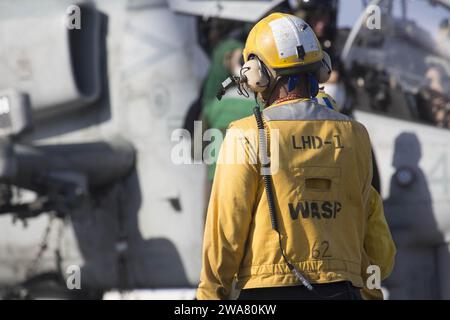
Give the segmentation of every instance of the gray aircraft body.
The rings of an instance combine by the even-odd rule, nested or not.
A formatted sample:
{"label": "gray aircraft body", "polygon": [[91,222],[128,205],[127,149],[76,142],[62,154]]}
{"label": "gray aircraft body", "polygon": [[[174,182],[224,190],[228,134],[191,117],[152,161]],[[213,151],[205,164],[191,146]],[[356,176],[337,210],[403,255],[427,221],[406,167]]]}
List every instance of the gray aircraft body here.
{"label": "gray aircraft body", "polygon": [[[214,1],[195,2],[172,0],[100,0],[96,1],[32,0],[7,1],[0,0],[0,138],[1,144],[0,181],[0,294],[6,298],[75,297],[101,298],[105,291],[117,289],[121,290],[165,288],[195,288],[199,280],[206,199],[205,187],[206,169],[201,162],[182,165],[173,160],[174,148],[181,137],[175,133],[183,126],[189,107],[197,98],[209,65],[209,59],[198,43],[197,20],[196,12],[201,9],[206,15],[225,18],[236,17],[254,21],[280,1],[229,2],[223,6]],[[237,12],[242,5],[247,12]],[[76,274],[81,274],[78,287]]]}
{"label": "gray aircraft body", "polygon": [[[197,44],[194,18],[174,14],[165,1],[94,1],[74,3],[81,9],[81,28],[77,30],[72,1],[0,1],[0,96],[9,112],[3,112],[2,149],[2,201],[0,223],[0,287],[11,288],[19,284],[33,294],[33,288],[51,286],[71,273],[70,266],[81,266],[81,289],[88,294],[114,288],[192,287],[198,280],[203,227],[204,193],[201,183],[205,174],[202,165],[182,166],[173,163],[170,156],[173,145],[171,135],[174,129],[182,127],[186,111],[198,95],[199,87],[208,67],[208,60]],[[4,293],[17,295],[17,287]]]}
{"label": "gray aircraft body", "polygon": [[[381,193],[384,199],[385,213],[398,249],[394,271],[385,284],[390,299],[450,299],[450,246],[450,192],[449,187],[450,115],[450,58],[448,49],[450,45],[449,21],[450,15],[450,1],[387,1],[371,1],[353,27],[344,47],[342,55],[346,77],[347,110],[368,128],[377,165],[375,172],[379,177]],[[375,17],[381,22],[376,29]]]}

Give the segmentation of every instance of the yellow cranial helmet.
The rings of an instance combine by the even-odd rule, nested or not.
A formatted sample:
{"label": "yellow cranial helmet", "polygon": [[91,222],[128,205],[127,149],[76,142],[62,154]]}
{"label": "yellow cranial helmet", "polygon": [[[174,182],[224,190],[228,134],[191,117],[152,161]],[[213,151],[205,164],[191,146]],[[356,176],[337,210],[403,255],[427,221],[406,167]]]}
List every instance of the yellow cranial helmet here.
{"label": "yellow cranial helmet", "polygon": [[302,19],[292,15],[281,13],[273,13],[259,21],[252,29],[249,33],[243,53],[244,61],[247,62],[251,56],[256,56],[268,67],[272,69],[280,75],[307,72],[315,72],[320,67],[323,54],[320,44],[314,32],[308,24]]}

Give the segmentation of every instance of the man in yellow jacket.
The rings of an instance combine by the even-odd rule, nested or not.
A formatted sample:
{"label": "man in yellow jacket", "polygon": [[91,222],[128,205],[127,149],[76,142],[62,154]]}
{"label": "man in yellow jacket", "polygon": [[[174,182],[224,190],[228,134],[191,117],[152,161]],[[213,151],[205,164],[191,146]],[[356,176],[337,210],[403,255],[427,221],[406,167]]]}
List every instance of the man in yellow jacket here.
{"label": "man in yellow jacket", "polygon": [[365,272],[369,265],[377,265],[381,272],[380,281],[389,275],[393,267],[395,250],[391,235],[387,226],[378,193],[371,188],[372,164],[370,140],[364,127],[348,117],[317,103],[314,99],[318,93],[317,72],[323,62],[323,53],[316,37],[309,26],[301,18],[275,12],[257,23],[249,34],[243,54],[245,63],[242,70],[242,80],[267,107],[261,114],[255,109],[255,117],[247,117],[231,124],[221,149],[208,210],[204,239],[203,264],[197,299],[229,299],[234,281],[241,290],[241,299],[359,299],[359,289],[364,287],[366,279]]}

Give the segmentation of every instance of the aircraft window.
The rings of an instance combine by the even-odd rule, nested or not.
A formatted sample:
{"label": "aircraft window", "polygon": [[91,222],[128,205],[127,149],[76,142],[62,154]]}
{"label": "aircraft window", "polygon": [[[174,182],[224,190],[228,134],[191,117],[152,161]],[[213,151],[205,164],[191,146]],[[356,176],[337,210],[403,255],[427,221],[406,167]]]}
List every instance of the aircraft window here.
{"label": "aircraft window", "polygon": [[384,2],[384,12],[382,24],[382,39],[379,32],[374,32],[362,27],[355,44],[350,71],[351,94],[355,100],[355,108],[383,113],[391,116],[409,120],[423,122],[441,127],[450,128],[450,9],[436,1],[418,0],[386,1]]}

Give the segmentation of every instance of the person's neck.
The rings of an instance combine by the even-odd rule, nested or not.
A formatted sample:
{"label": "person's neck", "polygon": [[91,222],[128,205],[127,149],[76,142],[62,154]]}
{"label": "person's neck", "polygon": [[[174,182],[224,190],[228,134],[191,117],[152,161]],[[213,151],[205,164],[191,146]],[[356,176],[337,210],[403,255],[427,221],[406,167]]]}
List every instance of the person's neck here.
{"label": "person's neck", "polygon": [[293,90],[289,92],[288,90],[288,86],[285,84],[276,87],[273,92],[267,103],[268,106],[278,103],[291,100],[304,99],[309,99],[310,97],[308,90],[303,86],[298,86]]}

